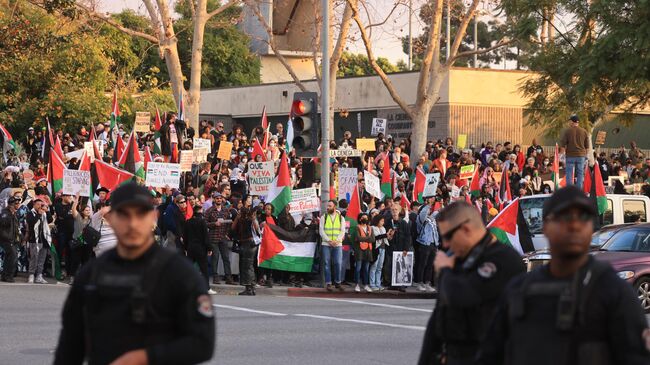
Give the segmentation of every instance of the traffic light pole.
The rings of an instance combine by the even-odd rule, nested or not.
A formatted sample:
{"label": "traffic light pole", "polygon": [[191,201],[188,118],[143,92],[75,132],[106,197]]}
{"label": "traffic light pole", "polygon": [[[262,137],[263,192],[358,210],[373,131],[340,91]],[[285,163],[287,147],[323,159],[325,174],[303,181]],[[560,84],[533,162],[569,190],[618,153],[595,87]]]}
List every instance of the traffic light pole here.
{"label": "traffic light pole", "polygon": [[321,217],[325,216],[326,207],[330,194],[330,177],[329,154],[329,128],[330,110],[329,106],[330,102],[329,95],[330,64],[329,43],[329,28],[330,14],[329,0],[322,0],[322,20],[321,43],[322,47],[321,76],[321,121],[322,125],[321,130],[321,149],[322,153],[321,158]]}

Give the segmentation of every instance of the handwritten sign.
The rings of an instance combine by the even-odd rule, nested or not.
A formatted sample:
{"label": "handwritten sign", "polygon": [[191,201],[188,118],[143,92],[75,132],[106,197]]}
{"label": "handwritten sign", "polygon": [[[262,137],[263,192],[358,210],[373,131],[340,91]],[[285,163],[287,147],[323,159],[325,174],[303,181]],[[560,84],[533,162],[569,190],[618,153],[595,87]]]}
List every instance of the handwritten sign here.
{"label": "handwritten sign", "polygon": [[459,149],[463,149],[466,147],[467,141],[467,135],[465,134],[459,134],[457,140],[457,145]]}
{"label": "handwritten sign", "polygon": [[197,138],[193,138],[193,146],[195,150],[199,148],[207,147],[209,151],[211,148],[211,142],[209,139]]}
{"label": "handwritten sign", "polygon": [[84,197],[89,197],[90,193],[90,188],[91,182],[90,171],[85,171],[64,169],[63,174],[63,195],[78,195]]}
{"label": "handwritten sign", "polygon": [[219,146],[218,155],[217,153],[217,158],[224,160],[228,160],[231,158],[231,154],[233,146],[233,143],[224,141],[220,141]]}
{"label": "handwritten sign", "polygon": [[426,180],[422,196],[424,198],[428,197],[435,196],[437,192],[438,185],[440,181],[440,173],[432,173],[430,174],[426,174]]}
{"label": "handwritten sign", "polygon": [[349,202],[351,198],[352,194],[358,183],[358,173],[356,168],[339,168],[338,175],[338,199],[340,200],[345,199]]}
{"label": "handwritten sign", "polygon": [[464,165],[466,166],[461,166],[460,171],[459,178],[464,180],[471,179],[474,174],[475,169],[475,165]]}
{"label": "handwritten sign", "polygon": [[380,182],[379,178],[366,170],[364,172],[364,176],[366,191],[371,195],[377,198],[382,199],[383,195],[380,188]]}
{"label": "handwritten sign", "polygon": [[598,131],[596,138],[595,144],[598,145],[602,145],[605,143],[607,132],[605,131]]}
{"label": "handwritten sign", "polygon": [[372,124],[371,135],[372,136],[376,136],[380,133],[385,134],[386,132],[387,120],[382,118],[373,118]]}
{"label": "handwritten sign", "polygon": [[358,150],[363,151],[375,151],[375,140],[370,138],[360,138],[356,139],[356,146]]}
{"label": "handwritten sign", "polygon": [[192,165],[194,158],[194,154],[193,150],[184,150],[182,151],[181,152],[180,161],[180,166],[181,172],[191,171],[192,169]]}
{"label": "handwritten sign", "polygon": [[289,203],[290,207],[290,214],[304,213],[308,213],[315,212],[320,210],[320,201],[318,197],[316,192],[316,188],[307,188],[303,189],[292,190],[292,197]]}
{"label": "handwritten sign", "polygon": [[201,162],[205,162],[207,161],[207,157],[210,152],[210,148],[208,147],[199,147],[201,148],[194,147],[193,152],[194,162],[200,163]]}
{"label": "handwritten sign", "polygon": [[268,195],[268,190],[270,185],[274,178],[274,161],[268,161],[266,162],[249,162],[247,175],[249,180],[249,194],[252,195],[264,196]]}
{"label": "handwritten sign", "polygon": [[134,125],[134,131],[137,132],[141,132],[146,133],[150,132],[150,126],[151,116],[150,112],[136,112],[136,115]]}
{"label": "handwritten sign", "polygon": [[178,189],[180,185],[180,179],[181,175],[180,164],[152,162],[149,162],[147,166],[146,181],[146,186],[153,187],[169,187]]}

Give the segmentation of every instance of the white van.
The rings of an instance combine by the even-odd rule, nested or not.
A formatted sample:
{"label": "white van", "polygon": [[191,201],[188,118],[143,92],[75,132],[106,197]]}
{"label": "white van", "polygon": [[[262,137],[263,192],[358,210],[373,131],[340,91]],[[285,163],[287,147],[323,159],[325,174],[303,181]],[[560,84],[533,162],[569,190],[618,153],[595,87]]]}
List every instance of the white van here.
{"label": "white van", "polygon": [[[617,224],[641,222],[650,222],[650,198],[643,195],[633,195],[607,194],[607,209],[602,217],[601,226],[613,224]],[[551,194],[543,194],[523,197],[519,201],[523,216],[527,223],[529,230],[532,235],[532,240],[536,251],[548,247],[548,241],[542,232],[542,213],[544,202]]]}

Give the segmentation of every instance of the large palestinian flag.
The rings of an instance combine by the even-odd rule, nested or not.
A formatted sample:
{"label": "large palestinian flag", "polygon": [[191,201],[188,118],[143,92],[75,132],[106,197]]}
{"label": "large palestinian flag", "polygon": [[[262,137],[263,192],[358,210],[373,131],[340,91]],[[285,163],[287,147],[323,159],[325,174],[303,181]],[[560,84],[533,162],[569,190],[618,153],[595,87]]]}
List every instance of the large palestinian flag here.
{"label": "large palestinian flag", "polygon": [[128,172],[115,167],[100,160],[95,160],[94,163],[97,179],[98,184],[110,191],[112,191],[120,185],[133,179],[134,175]]}
{"label": "large palestinian flag", "polygon": [[598,162],[596,160],[594,167],[594,173],[589,193],[591,198],[596,200],[596,204],[598,209],[598,214],[600,215],[604,214],[607,209],[607,202],[606,193],[603,181]]}
{"label": "large palestinian flag", "polygon": [[120,158],[118,162],[118,165],[125,170],[144,180],[145,178],[145,172],[144,165],[140,157],[136,140],[135,132],[133,131],[130,136],[125,149]]}
{"label": "large palestinian flag", "polygon": [[274,209],[273,215],[277,217],[285,208],[287,204],[291,201],[291,182],[286,154],[282,153],[278,174],[271,183],[266,201],[273,205]]}
{"label": "large palestinian flag", "polygon": [[317,231],[313,230],[287,231],[273,224],[266,224],[263,230],[261,243],[258,254],[258,266],[262,268],[295,272],[311,272],[314,260],[314,255],[318,237]]}
{"label": "large palestinian flag", "polygon": [[496,237],[500,242],[510,245],[522,255],[527,252],[534,251],[534,247],[527,224],[520,209],[519,197],[505,208],[489,223],[487,227]]}

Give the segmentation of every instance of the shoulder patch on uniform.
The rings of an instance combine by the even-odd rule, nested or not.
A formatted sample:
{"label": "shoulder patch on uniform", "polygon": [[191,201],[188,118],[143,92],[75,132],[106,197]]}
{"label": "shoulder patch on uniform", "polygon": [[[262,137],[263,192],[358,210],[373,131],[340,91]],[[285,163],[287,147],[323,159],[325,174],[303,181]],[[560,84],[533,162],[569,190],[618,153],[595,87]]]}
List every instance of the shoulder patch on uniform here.
{"label": "shoulder patch on uniform", "polygon": [[479,275],[480,276],[487,279],[492,277],[496,274],[497,270],[497,268],[495,264],[491,262],[485,262],[478,267],[477,271]]}
{"label": "shoulder patch on uniform", "polygon": [[197,309],[198,313],[205,317],[210,318],[214,316],[212,301],[210,296],[206,294],[204,294],[197,297]]}

